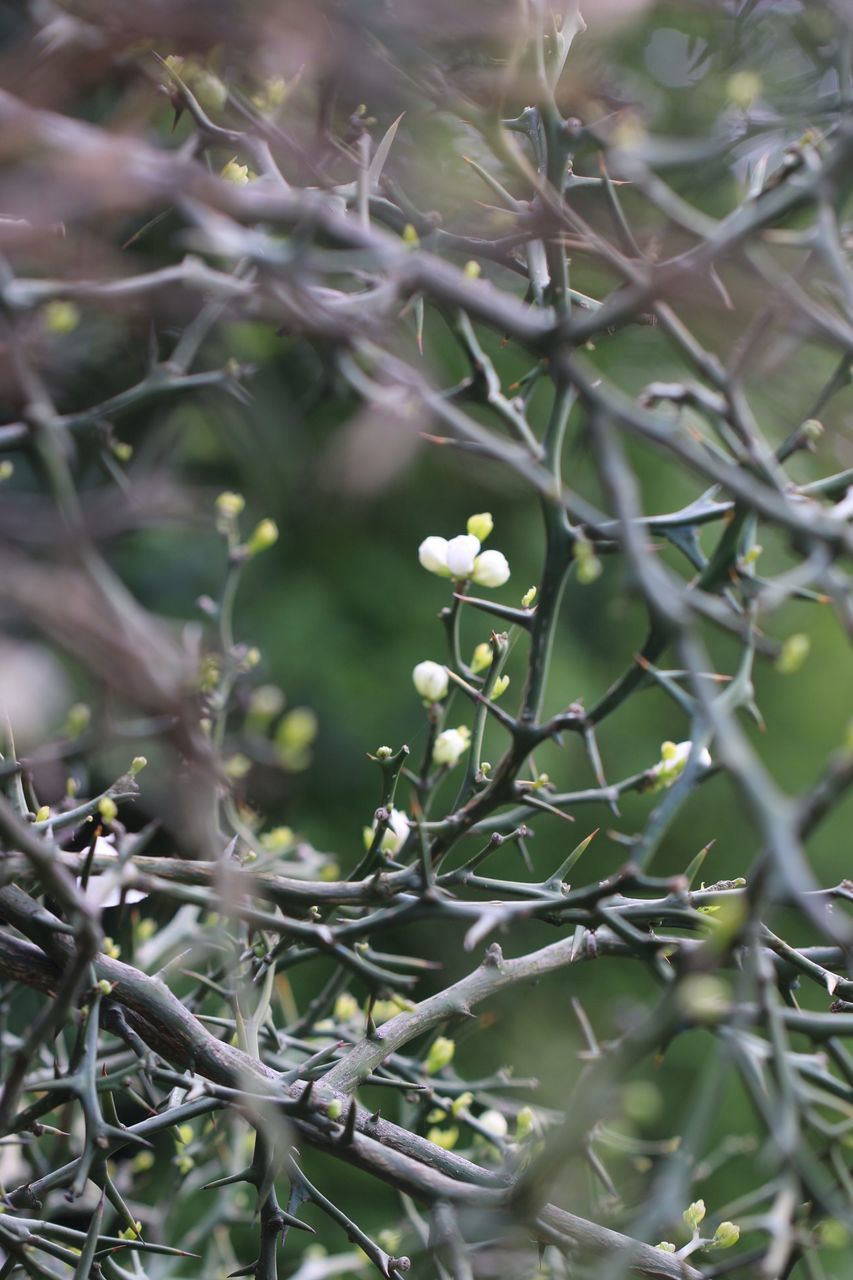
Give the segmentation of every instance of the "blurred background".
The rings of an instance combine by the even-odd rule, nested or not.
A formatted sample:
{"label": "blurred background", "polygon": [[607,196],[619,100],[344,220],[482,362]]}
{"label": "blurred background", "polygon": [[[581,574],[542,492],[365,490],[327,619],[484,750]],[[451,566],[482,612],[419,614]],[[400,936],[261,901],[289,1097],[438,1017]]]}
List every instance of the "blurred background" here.
{"label": "blurred background", "polygon": [[[261,651],[259,663],[240,687],[226,745],[240,801],[260,815],[264,831],[285,825],[347,874],[358,861],[380,792],[369,754],[382,744],[422,751],[428,726],[410,674],[417,661],[445,658],[440,612],[448,585],[419,568],[416,548],[427,534],[456,535],[472,512],[490,511],[513,576],[498,598],[515,605],[539,576],[544,541],[536,496],[500,467],[429,441],[430,421],[364,408],[341,377],[331,347],[227,309],[204,341],[195,369],[238,369],[234,383],[146,397],[93,431],[75,433],[72,467],[86,519],[108,561],[140,603],[201,652],[214,643],[204,601],[222,596],[227,550],[215,526],[215,496],[225,489],[246,495],[245,530],[267,516],[278,523],[279,541],[246,568],[235,607],[235,639]],[[465,111],[505,91],[510,115],[529,103],[524,72],[506,64],[524,6],[498,2],[301,4],[291,3],[81,3],[7,3],[0,12],[0,82],[26,101],[177,151],[192,140],[194,122],[176,114],[152,51],[196,66],[196,94],[216,121],[234,121],[218,86],[277,121],[272,144],[287,180],[308,186],[350,181],[346,156],[316,151],[318,118],[341,138],[360,111],[376,141],[403,112],[385,172],[414,208],[456,235],[496,237],[508,218],[466,157],[494,172],[495,163]],[[561,111],[616,137],[701,211],[722,218],[807,132],[824,130],[850,89],[850,10],[842,3],[610,3],[588,5],[589,30],[575,44],[560,90]],[[0,144],[0,235],[5,277],[83,279],[158,270],[193,247],[179,209],[89,207],[85,180],[59,187],[8,132]],[[164,360],[197,311],[196,296],[175,288],[139,300],[103,299],[4,310],[61,413],[84,411],[142,380],[153,354]],[[673,303],[686,323],[724,361],[742,348],[750,403],[767,440],[775,446],[812,413],[838,356],[798,328],[782,300],[739,263],[723,263],[719,291],[689,278]],[[543,1103],[559,1107],[576,1072],[577,1030],[568,1001],[576,995],[605,1040],[653,998],[655,980],[635,966],[606,959],[489,1006],[457,1051],[458,1070],[475,1075],[503,1068],[541,1081]],[[767,622],[773,637],[807,632],[811,652],[794,677],[758,661],[755,697],[765,725],[748,729],[772,775],[790,794],[807,786],[845,736],[853,703],[848,641],[831,605],[789,603]],[[645,615],[617,559],[604,558],[604,573],[590,586],[571,580],[561,613],[546,707],[554,712],[579,699],[590,706],[621,673],[645,640]],[[23,753],[62,734],[72,704],[116,713],[115,694],[58,638],[32,628],[19,608],[1,614],[0,689]],[[659,1147],[685,1127],[684,1105],[711,1044],[699,1033],[675,1045],[613,1119],[613,1157],[625,1188],[643,1184]],[[683,871],[702,846],[715,842],[701,874],[708,883],[747,873],[758,844],[732,783],[718,774],[698,790],[669,832],[651,870],[661,875]],[[587,833],[600,831],[574,873],[579,884],[617,870],[655,802],[649,795],[627,794],[617,816],[601,804],[577,808],[573,826],[542,816],[528,845],[537,876],[546,874]],[[15,466],[0,488],[0,536],[35,566],[61,555],[61,534],[34,455],[13,444],[3,453]],[[654,765],[664,740],[688,736],[675,705],[653,689],[632,698],[602,724],[599,742],[610,782]],[[598,341],[589,358],[628,395],[685,377],[684,363],[658,327],[632,324]],[[731,1202],[753,1185],[753,1117],[734,1079],[720,1110],[720,1159],[701,1186],[710,1206]],[[129,825],[161,820],[150,851],[170,853],[181,808],[172,746],[144,736],[132,746],[150,760]],[[467,371],[444,318],[427,308],[419,354],[416,312],[402,314],[395,343],[439,387],[456,383]],[[818,413],[825,429],[815,454],[798,454],[789,472],[800,483],[853,465],[853,398],[846,386]],[[660,455],[630,444],[646,513],[672,511],[698,497],[702,486]],[[417,995],[473,967],[458,933],[428,925],[382,943],[442,962]],[[818,880],[832,885],[850,873],[850,802],[819,827],[807,850]],[[684,235],[640,194],[622,188],[632,231],[649,254],[671,255]],[[352,1212],[371,1229],[398,1215],[394,1199],[339,1168],[323,1167],[323,1185],[346,1184]],[[574,739],[536,757],[561,792],[595,785],[587,759]],[[575,492],[604,505],[580,419],[571,420],[565,477]],[[127,743],[103,742],[72,763],[82,783],[102,787],[126,767]],[[0,352],[2,422],[16,423],[22,407],[20,372],[8,340]],[[618,282],[582,251],[572,258],[572,287],[598,299]],[[607,239],[616,234],[599,188],[577,188],[573,206]],[[506,388],[529,372],[530,361],[481,333]],[[770,578],[794,562],[783,541],[762,530],[761,572]],[[40,799],[53,804],[65,786],[66,761],[35,770]],[[587,1170],[573,1170],[560,1194],[580,1214],[591,1204]],[[246,726],[260,687],[273,708],[262,751]],[[501,941],[513,953],[553,940],[553,930],[533,923]],[[706,636],[718,670],[732,672],[738,649],[721,633]],[[524,279],[483,256],[482,274],[523,297]],[[489,637],[489,620],[471,611],[463,623],[463,653]],[[203,155],[213,171],[251,161],[223,142]],[[294,970],[292,996],[300,1007],[326,975]],[[524,682],[523,639],[509,661],[509,706]],[[597,149],[587,144],[575,156],[576,175],[597,175]],[[493,872],[524,874],[515,850],[494,860]],[[529,418],[541,430],[549,401],[535,394]],[[513,176],[496,171],[518,199],[529,198]],[[484,753],[494,761],[502,746],[497,732]],[[834,1272],[840,1278],[850,1261],[841,1249]],[[814,288],[831,289],[816,263]],[[625,1132],[641,1144],[619,1151]]]}

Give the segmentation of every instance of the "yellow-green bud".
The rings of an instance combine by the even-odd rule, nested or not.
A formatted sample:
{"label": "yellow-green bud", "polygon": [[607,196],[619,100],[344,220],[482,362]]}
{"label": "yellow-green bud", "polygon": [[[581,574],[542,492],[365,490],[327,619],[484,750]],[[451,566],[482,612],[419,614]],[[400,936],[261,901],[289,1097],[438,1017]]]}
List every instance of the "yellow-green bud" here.
{"label": "yellow-green bud", "polygon": [[578,581],[583,585],[589,585],[599,577],[602,571],[602,565],[595,553],[591,544],[583,538],[579,538],[574,542],[572,555],[576,563],[576,570]]}
{"label": "yellow-green bud", "polygon": [[226,776],[232,779],[237,780],[244,778],[249,772],[251,768],[251,761],[245,754],[237,752],[225,761],[223,767]]}
{"label": "yellow-green bud", "polygon": [[713,1247],[720,1248],[729,1248],[733,1246],[738,1242],[740,1235],[740,1230],[739,1226],[729,1221],[725,1221],[720,1223],[715,1232],[712,1243]]}
{"label": "yellow-green bud", "polygon": [[452,1102],[451,1107],[452,1116],[457,1117],[473,1103],[473,1093],[469,1091],[464,1091]]}
{"label": "yellow-green bud", "polygon": [[269,517],[259,522],[246,545],[246,550],[249,555],[255,555],[273,546],[278,539],[279,533],[276,523]]}
{"label": "yellow-green bud", "polygon": [[509,675],[502,675],[495,680],[491,690],[491,696],[493,700],[499,699],[507,689],[510,683],[510,679]]}
{"label": "yellow-green bud", "polygon": [[801,667],[808,656],[811,647],[809,637],[801,633],[797,633],[788,637],[784,642],[780,653],[775,665],[780,674],[789,675],[796,673]]}
{"label": "yellow-green bud", "polygon": [[459,1130],[457,1126],[453,1126],[447,1129],[431,1128],[426,1135],[428,1141],[444,1149],[449,1150],[453,1149],[458,1141],[459,1135]]}
{"label": "yellow-green bud", "polygon": [[69,739],[73,740],[80,736],[88,727],[91,720],[91,710],[86,703],[76,703],[69,709],[65,726],[65,734]]}
{"label": "yellow-green bud", "polygon": [[666,1241],[662,1241],[657,1244],[656,1248],[661,1251],[667,1253],[676,1253],[676,1247],[674,1243]]}
{"label": "yellow-green bud", "polygon": [[521,603],[523,608],[530,608],[535,600],[537,593],[537,587],[532,585],[522,598]]}
{"label": "yellow-green bud", "polygon": [[45,328],[49,333],[60,335],[72,332],[78,325],[80,321],[80,313],[78,308],[73,302],[56,299],[46,304],[43,313],[43,317]]}
{"label": "yellow-green bud", "polygon": [[700,1199],[690,1204],[683,1214],[685,1224],[691,1232],[696,1232],[706,1213],[706,1208],[704,1200]]}
{"label": "yellow-green bud", "polygon": [[118,810],[116,803],[110,796],[103,796],[98,803],[98,811],[101,817],[105,822],[110,823],[114,821],[117,816]]}
{"label": "yellow-green bud", "polygon": [[490,512],[484,512],[469,516],[467,523],[467,532],[478,539],[482,543],[488,538],[492,531],[494,526],[493,518]]}
{"label": "yellow-green bud", "polygon": [[744,69],[731,75],[726,82],[726,96],[734,105],[744,110],[751,106],[761,93],[763,86],[761,76],[756,72]]}
{"label": "yellow-green bud", "polygon": [[113,989],[113,985],[108,980],[102,979],[97,983],[98,989],[102,995],[109,996]]}
{"label": "yellow-green bud", "polygon": [[433,1075],[440,1071],[452,1061],[455,1051],[455,1042],[451,1039],[440,1035],[435,1039],[430,1047],[424,1062],[424,1069],[427,1075]]}
{"label": "yellow-green bud", "polygon": [[696,974],[687,977],[678,986],[678,997],[683,1010],[697,1023],[714,1023],[727,1014],[731,1007],[731,996],[728,986],[720,979],[711,975]]}
{"label": "yellow-green bud", "polygon": [[216,505],[217,514],[224,520],[233,521],[241,514],[245,506],[245,498],[240,493],[226,491],[217,496]]}
{"label": "yellow-green bud", "polygon": [[465,263],[463,270],[464,275],[469,279],[477,279],[481,274],[481,266],[476,260],[470,260]]}
{"label": "yellow-green bud", "polygon": [[410,247],[417,248],[420,243],[418,234],[415,228],[411,223],[407,223],[404,227],[402,234],[403,242]]}
{"label": "yellow-green bud", "polygon": [[519,1111],[516,1117],[516,1141],[523,1141],[532,1133],[534,1128],[535,1116],[533,1110],[530,1106],[524,1106]]}
{"label": "yellow-green bud", "polygon": [[341,1116],[343,1108],[341,1103],[338,1099],[334,1099],[328,1104],[327,1111],[327,1115],[329,1119],[336,1120]]}
{"label": "yellow-green bud", "polygon": [[133,1225],[125,1228],[119,1233],[119,1237],[124,1240],[133,1240],[140,1239],[142,1235],[142,1225],[140,1221],[135,1221]]}
{"label": "yellow-green bud", "polygon": [[246,185],[250,182],[248,166],[239,164],[235,157],[228,161],[222,168],[220,175],[223,179],[236,185]]}
{"label": "yellow-green bud", "polygon": [[349,993],[342,993],[337,997],[334,1007],[334,1018],[340,1021],[348,1021],[354,1017],[358,1012],[359,1006],[355,998]]}
{"label": "yellow-green bud", "polygon": [[147,767],[148,762],[146,757],[141,755],[133,758],[129,771],[132,776],[136,776]]}
{"label": "yellow-green bud", "polygon": [[490,644],[486,642],[482,642],[476,646],[471,663],[471,670],[475,675],[486,669],[492,664],[494,655]]}
{"label": "yellow-green bud", "polygon": [[35,821],[38,823],[46,822],[50,817],[50,807],[47,805],[41,805],[37,811]]}
{"label": "yellow-green bud", "polygon": [[0,464],[0,481],[9,479],[14,473],[14,464],[9,460],[3,460]]}
{"label": "yellow-green bud", "polygon": [[117,460],[127,463],[133,455],[133,446],[128,442],[117,440],[112,443],[112,451]]}

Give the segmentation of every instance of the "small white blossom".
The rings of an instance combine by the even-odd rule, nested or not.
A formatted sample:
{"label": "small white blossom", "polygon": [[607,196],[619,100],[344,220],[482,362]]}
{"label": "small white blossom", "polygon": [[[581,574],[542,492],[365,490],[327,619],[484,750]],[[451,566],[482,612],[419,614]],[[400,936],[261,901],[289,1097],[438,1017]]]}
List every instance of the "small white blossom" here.
{"label": "small white blossom", "polygon": [[496,1110],[487,1110],[478,1117],[479,1123],[493,1136],[499,1139],[506,1138],[508,1131],[508,1124],[506,1119],[500,1111]]}
{"label": "small white blossom", "polygon": [[510,576],[510,570],[507,558],[498,550],[487,550],[476,557],[473,568],[473,580],[476,584],[491,588],[496,588],[505,584]]}
{"label": "small white blossom", "polygon": [[425,701],[436,702],[444,698],[448,691],[449,679],[446,668],[440,664],[428,660],[417,664],[413,671],[413,682],[418,693]]}
{"label": "small white blossom", "polygon": [[447,544],[447,567],[454,579],[470,578],[474,570],[474,564],[480,550],[480,543],[479,539],[469,534],[463,534],[451,539]]}
{"label": "small white blossom", "polygon": [[[661,747],[661,760],[649,772],[655,783],[654,790],[664,789],[672,785],[682,773],[693,750],[693,744],[689,740],[677,744],[670,741],[664,742]],[[698,755],[698,762],[702,768],[708,768],[713,764],[709,749],[702,747]]]}
{"label": "small white blossom", "polygon": [[448,544],[447,539],[437,536],[428,536],[420,545],[418,554],[421,565],[430,572],[445,577],[450,576],[447,560]]}
{"label": "small white blossom", "polygon": [[[399,851],[407,840],[410,830],[410,822],[405,812],[392,808],[389,815],[387,827],[382,837],[380,848],[381,852],[393,855]],[[377,823],[375,822],[372,830],[376,830]]]}
{"label": "small white blossom", "polygon": [[445,730],[437,736],[433,750],[433,760],[436,764],[453,768],[468,749],[470,742],[470,732],[464,725],[458,728]]}

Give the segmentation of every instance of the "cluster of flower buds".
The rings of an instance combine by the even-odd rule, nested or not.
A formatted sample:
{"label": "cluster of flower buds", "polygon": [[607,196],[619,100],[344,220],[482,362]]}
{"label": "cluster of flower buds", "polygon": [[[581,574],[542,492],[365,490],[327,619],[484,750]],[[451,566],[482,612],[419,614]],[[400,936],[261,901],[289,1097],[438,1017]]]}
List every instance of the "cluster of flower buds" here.
{"label": "cluster of flower buds", "polygon": [[458,581],[472,581],[477,585],[489,588],[496,588],[505,584],[510,576],[509,564],[502,552],[495,550],[481,551],[481,545],[492,531],[493,521],[490,513],[480,513],[470,517],[467,523],[467,532],[449,540],[435,535],[428,536],[420,545],[418,554],[421,565],[431,573]]}

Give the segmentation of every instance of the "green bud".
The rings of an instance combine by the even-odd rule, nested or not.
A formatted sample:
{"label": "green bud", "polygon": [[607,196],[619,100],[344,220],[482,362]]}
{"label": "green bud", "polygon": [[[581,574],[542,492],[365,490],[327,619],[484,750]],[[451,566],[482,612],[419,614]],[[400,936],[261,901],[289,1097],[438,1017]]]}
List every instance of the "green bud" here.
{"label": "green bud", "polygon": [[435,1075],[452,1061],[455,1051],[455,1042],[449,1038],[440,1036],[435,1039],[430,1047],[424,1062],[424,1069],[427,1075]]}
{"label": "green bud", "polygon": [[65,736],[71,740],[78,738],[89,726],[91,719],[91,710],[86,703],[76,703],[69,709],[65,726]]}
{"label": "green bud", "polygon": [[733,1246],[738,1242],[740,1235],[740,1227],[730,1221],[726,1221],[719,1224],[713,1237],[712,1246],[718,1248],[729,1248]]}
{"label": "green bud", "polygon": [[476,646],[471,663],[471,670],[475,675],[486,669],[490,666],[493,660],[493,652],[490,644],[486,642],[482,642]]}
{"label": "green bud", "polygon": [[146,757],[141,755],[133,758],[129,771],[132,776],[136,776],[147,767],[148,762]]}
{"label": "green bud", "polygon": [[273,546],[278,539],[279,533],[277,525],[272,519],[266,518],[259,522],[246,545],[246,550],[249,555],[253,556]]}
{"label": "green bud", "polygon": [[519,1111],[516,1117],[516,1141],[523,1141],[534,1132],[535,1115],[531,1106],[524,1106]]}
{"label": "green bud", "polygon": [[479,263],[474,260],[470,260],[465,263],[463,270],[464,275],[469,279],[477,279],[481,274],[481,268]]}
{"label": "green bud", "polygon": [[98,811],[102,819],[108,823],[112,823],[117,816],[118,810],[116,803],[110,796],[103,796],[98,803]]}
{"label": "green bud", "polygon": [[45,328],[50,334],[63,335],[72,332],[78,325],[80,321],[80,313],[78,308],[73,302],[58,299],[50,302],[44,307],[43,314]]}
{"label": "green bud", "polygon": [[217,497],[215,505],[219,521],[228,524],[233,523],[243,511],[245,506],[245,498],[240,493],[225,491]]}
{"label": "green bud", "polygon": [[392,749],[388,745],[383,745],[378,748],[375,754],[377,759],[382,760],[388,759],[393,754]]}
{"label": "green bud", "polygon": [[402,234],[402,238],[404,243],[411,248],[415,248],[419,247],[420,242],[418,234],[415,228],[411,223],[407,223],[404,227]]}
{"label": "green bud", "polygon": [[523,608],[530,608],[535,600],[537,594],[537,590],[536,586],[531,586],[522,598],[521,603]]}
{"label": "green bud", "polygon": [[9,479],[14,473],[14,464],[8,460],[3,460],[0,464],[0,481]]}
{"label": "green bud", "polygon": [[491,696],[494,701],[500,698],[510,685],[510,677],[507,675],[502,675],[495,680],[491,690]]}
{"label": "green bud", "polygon": [[743,110],[748,109],[761,94],[763,86],[762,78],[756,71],[744,69],[731,74],[726,83],[726,95],[729,101]]}
{"label": "green bud", "polygon": [[248,166],[239,164],[235,157],[228,161],[222,169],[220,175],[223,179],[236,185],[247,185],[250,180]]}
{"label": "green bud", "polygon": [[797,633],[788,637],[784,642],[780,653],[775,665],[778,672],[784,675],[792,675],[800,669],[808,656],[810,649],[810,640],[805,634]]}
{"label": "green bud", "polygon": [[113,984],[103,978],[97,983],[98,988],[102,995],[109,996],[113,989]]}
{"label": "green bud", "polygon": [[223,769],[226,776],[234,780],[238,780],[244,778],[249,772],[251,768],[251,760],[243,753],[238,752],[233,755],[224,762]]}
{"label": "green bud", "polygon": [[342,1113],[343,1109],[342,1103],[337,1099],[333,1099],[328,1105],[327,1110],[328,1119],[335,1120],[339,1119]]}
{"label": "green bud", "polygon": [[355,998],[349,993],[342,993],[337,997],[334,1007],[334,1016],[336,1020],[343,1021],[348,1021],[354,1017],[358,1012],[359,1006]]}
{"label": "green bud", "polygon": [[487,539],[493,530],[494,524],[492,515],[488,512],[483,512],[469,517],[467,523],[467,532],[478,539],[482,543]]}
{"label": "green bud", "polygon": [[453,1126],[447,1129],[431,1128],[427,1134],[427,1140],[440,1147],[447,1150],[451,1150],[455,1146],[458,1141],[459,1135],[459,1130],[457,1126]]}
{"label": "green bud", "polygon": [[700,1199],[694,1202],[684,1211],[683,1216],[685,1224],[691,1232],[696,1232],[706,1213],[706,1207],[704,1201]]}
{"label": "green bud", "polygon": [[591,544],[586,539],[578,538],[573,545],[572,553],[575,561],[578,581],[583,585],[589,585],[599,577],[602,571],[602,565]]}
{"label": "green bud", "polygon": [[657,1244],[656,1248],[661,1251],[667,1253],[676,1253],[676,1248],[675,1244],[667,1241],[662,1241]]}

